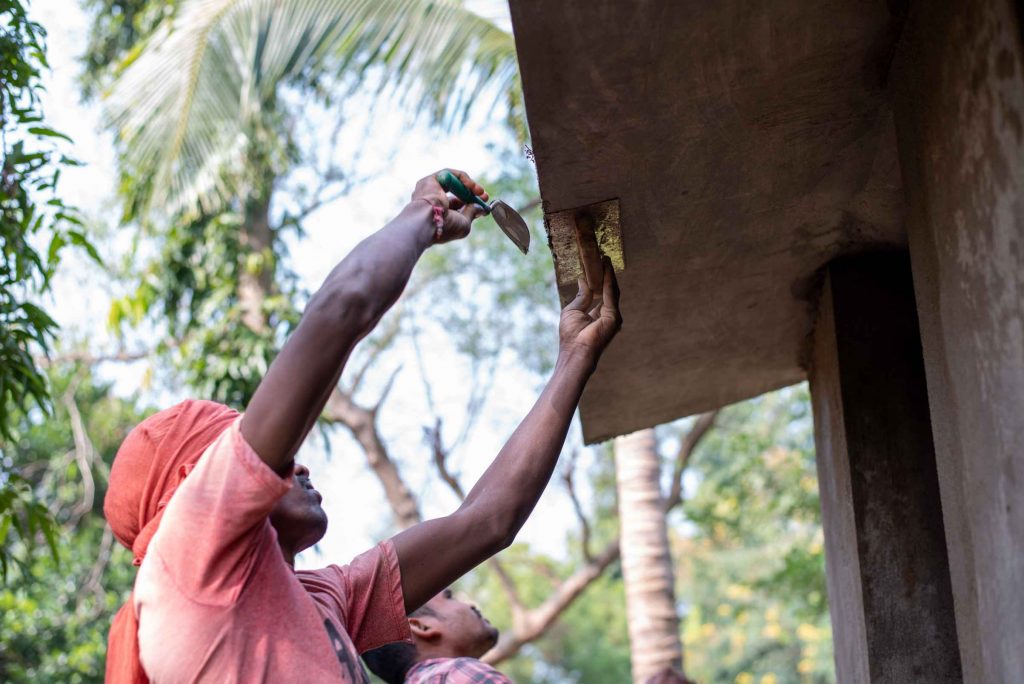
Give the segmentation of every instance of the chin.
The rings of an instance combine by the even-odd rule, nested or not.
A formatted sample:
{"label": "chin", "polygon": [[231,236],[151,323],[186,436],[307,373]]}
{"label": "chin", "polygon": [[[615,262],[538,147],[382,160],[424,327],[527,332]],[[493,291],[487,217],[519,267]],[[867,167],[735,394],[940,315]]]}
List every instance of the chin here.
{"label": "chin", "polygon": [[315,537],[311,543],[307,547],[311,547],[317,543],[325,536],[328,526],[328,518],[326,513],[322,509],[318,509],[318,514],[310,520],[309,525],[311,532],[311,537]]}
{"label": "chin", "polygon": [[485,652],[490,649],[494,647],[497,643],[499,639],[500,632],[496,627],[490,626],[487,637],[486,646]]}

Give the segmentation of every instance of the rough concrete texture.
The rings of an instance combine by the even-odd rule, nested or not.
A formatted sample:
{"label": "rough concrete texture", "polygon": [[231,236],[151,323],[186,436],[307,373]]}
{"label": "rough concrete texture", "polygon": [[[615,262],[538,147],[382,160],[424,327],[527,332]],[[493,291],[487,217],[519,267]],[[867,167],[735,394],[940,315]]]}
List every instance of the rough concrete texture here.
{"label": "rough concrete texture", "polygon": [[825,527],[829,595],[839,681],[903,684],[911,682],[962,683],[962,677],[924,369],[909,258],[904,252],[842,258],[827,268],[828,282],[816,328],[811,379],[822,504]]}
{"label": "rough concrete texture", "polygon": [[870,684],[867,655],[867,637],[863,605],[862,584],[848,450],[837,362],[838,357],[830,283],[826,280],[821,299],[811,360],[811,384],[816,443],[816,459],[825,541],[826,575],[836,671],[844,684]]}
{"label": "rough concrete texture", "polygon": [[1024,49],[1023,5],[1005,0],[931,0],[911,5],[892,80],[900,147],[909,204],[908,228],[919,311],[965,682],[1018,682],[1024,672],[1024,392]]}
{"label": "rough concrete texture", "polygon": [[600,252],[608,257],[617,273],[625,269],[621,230],[619,201],[614,199],[580,208],[576,208],[546,214],[545,223],[556,274],[556,279],[564,306],[575,296],[578,279],[584,276],[584,270],[581,264],[575,226],[579,210],[587,212],[593,225],[593,231]]}
{"label": "rough concrete texture", "polygon": [[898,29],[884,0],[683,1],[591,0],[511,0],[510,5],[541,192],[547,214],[619,197],[626,266],[620,277],[624,329],[605,355],[580,404],[585,438],[589,443],[739,400],[804,379],[817,270],[832,258],[868,245],[905,243],[903,201],[891,119],[884,88]]}

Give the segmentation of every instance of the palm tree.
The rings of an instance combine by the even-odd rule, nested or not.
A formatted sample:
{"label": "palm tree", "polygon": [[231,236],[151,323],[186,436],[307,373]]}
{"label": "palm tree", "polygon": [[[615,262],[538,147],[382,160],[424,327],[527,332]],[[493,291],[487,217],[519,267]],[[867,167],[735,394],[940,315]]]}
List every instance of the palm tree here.
{"label": "palm tree", "polygon": [[[212,359],[217,368],[203,366],[193,377],[215,378],[199,387],[205,396],[243,405],[279,341],[282,328],[295,319],[290,273],[279,267],[282,231],[299,222],[271,210],[275,189],[304,160],[292,128],[298,112],[312,98],[324,103],[363,86],[361,97],[371,103],[396,98],[435,124],[452,127],[465,119],[473,106],[504,102],[509,122],[522,131],[524,119],[514,44],[511,34],[463,7],[459,0],[178,0],[169,16],[114,65],[115,78],[103,97],[108,120],[116,135],[126,218],[156,231],[164,253],[151,264],[137,292],[114,306],[111,321],[135,321],[150,311],[172,322],[171,334],[181,358]],[[135,0],[136,10],[167,5],[167,0]],[[177,311],[185,322],[174,329]]]}
{"label": "palm tree", "polygon": [[669,550],[665,510],[660,483],[661,466],[654,429],[647,429],[615,439],[615,451],[623,578],[625,583],[633,681],[640,684],[667,670],[682,671],[682,648],[679,635],[679,620],[674,594],[674,575],[671,555]]}
{"label": "palm tree", "polygon": [[[347,79],[349,84],[374,80],[378,94],[396,96],[437,123],[451,126],[464,119],[475,102],[506,103],[509,120],[522,136],[525,122],[512,34],[464,8],[459,0],[181,0],[174,14],[129,52],[105,98],[106,111],[120,144],[122,169],[137,180],[128,191],[129,216],[143,219],[150,208],[169,214],[196,208],[209,212],[240,196],[269,194],[267,186],[282,170],[280,139],[288,137],[281,99],[282,86],[320,88],[324,79]],[[260,214],[259,200],[253,210]]]}

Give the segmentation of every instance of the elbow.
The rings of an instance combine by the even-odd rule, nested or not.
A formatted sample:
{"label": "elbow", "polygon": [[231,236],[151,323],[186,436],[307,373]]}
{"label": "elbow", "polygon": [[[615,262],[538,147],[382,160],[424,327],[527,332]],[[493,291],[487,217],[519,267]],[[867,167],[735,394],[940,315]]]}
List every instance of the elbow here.
{"label": "elbow", "polygon": [[323,320],[333,324],[342,323],[351,326],[367,327],[372,325],[373,313],[372,299],[366,289],[353,282],[331,283],[321,288],[310,301],[306,308],[304,318]]}
{"label": "elbow", "polygon": [[493,538],[493,556],[505,550],[511,546],[515,540],[521,526],[517,525],[506,528]]}
{"label": "elbow", "polygon": [[495,555],[511,546],[523,524],[524,520],[514,513],[510,512],[478,512],[471,509],[463,513],[472,521],[469,526],[469,535],[477,540],[488,557]]}

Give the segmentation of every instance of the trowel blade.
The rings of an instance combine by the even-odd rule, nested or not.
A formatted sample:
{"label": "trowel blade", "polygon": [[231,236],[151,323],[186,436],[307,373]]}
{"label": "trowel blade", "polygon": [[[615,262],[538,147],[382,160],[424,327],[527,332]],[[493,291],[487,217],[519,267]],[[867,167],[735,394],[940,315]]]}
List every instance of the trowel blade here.
{"label": "trowel blade", "polygon": [[491,212],[497,224],[509,238],[524,254],[528,253],[530,242],[530,232],[526,223],[519,213],[501,200],[497,200],[491,206]]}

